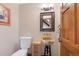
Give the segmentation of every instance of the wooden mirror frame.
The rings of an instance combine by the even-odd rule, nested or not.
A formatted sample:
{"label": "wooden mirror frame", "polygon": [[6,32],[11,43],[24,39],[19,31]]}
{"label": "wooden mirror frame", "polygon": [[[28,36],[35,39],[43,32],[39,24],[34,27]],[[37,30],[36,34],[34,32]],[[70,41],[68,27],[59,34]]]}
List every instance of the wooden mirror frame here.
{"label": "wooden mirror frame", "polygon": [[[55,31],[55,12],[43,12],[41,13],[40,14],[40,31],[44,32],[48,32]],[[43,28],[43,16],[45,16],[46,15],[51,15],[51,20],[50,18],[51,24],[51,28]]]}

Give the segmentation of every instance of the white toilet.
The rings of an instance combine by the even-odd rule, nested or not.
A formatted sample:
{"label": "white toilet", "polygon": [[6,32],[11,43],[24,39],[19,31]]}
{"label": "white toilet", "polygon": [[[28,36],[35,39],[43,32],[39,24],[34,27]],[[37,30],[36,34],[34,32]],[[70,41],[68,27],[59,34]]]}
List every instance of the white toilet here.
{"label": "white toilet", "polygon": [[32,37],[21,37],[20,40],[20,49],[11,55],[14,56],[27,56],[27,52],[28,48],[30,48],[32,41]]}

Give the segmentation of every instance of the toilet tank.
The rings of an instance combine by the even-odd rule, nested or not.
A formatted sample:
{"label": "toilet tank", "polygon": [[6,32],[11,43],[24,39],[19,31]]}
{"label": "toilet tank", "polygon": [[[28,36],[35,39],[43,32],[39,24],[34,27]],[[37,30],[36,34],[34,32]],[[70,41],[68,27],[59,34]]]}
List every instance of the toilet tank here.
{"label": "toilet tank", "polygon": [[20,48],[23,49],[27,49],[31,47],[32,39],[32,37],[20,37]]}

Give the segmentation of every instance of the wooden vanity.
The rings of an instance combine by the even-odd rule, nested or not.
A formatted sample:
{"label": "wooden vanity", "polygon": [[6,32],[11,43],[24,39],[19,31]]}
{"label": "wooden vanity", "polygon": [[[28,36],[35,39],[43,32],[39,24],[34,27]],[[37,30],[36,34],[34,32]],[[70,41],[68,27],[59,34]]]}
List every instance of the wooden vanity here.
{"label": "wooden vanity", "polygon": [[32,45],[32,56],[40,56],[41,54],[40,49],[41,51],[41,41],[39,40],[33,40]]}
{"label": "wooden vanity", "polygon": [[52,40],[46,40],[40,39],[42,40],[33,40],[32,45],[32,56],[42,56],[44,53],[44,49],[45,43],[49,42],[51,45],[54,43],[54,40],[50,39]]}

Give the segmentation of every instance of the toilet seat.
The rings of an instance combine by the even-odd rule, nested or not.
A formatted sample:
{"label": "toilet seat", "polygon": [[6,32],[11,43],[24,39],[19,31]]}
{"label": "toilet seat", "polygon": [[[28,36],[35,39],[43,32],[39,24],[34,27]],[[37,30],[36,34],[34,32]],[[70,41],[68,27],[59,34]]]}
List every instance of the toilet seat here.
{"label": "toilet seat", "polygon": [[27,56],[27,49],[21,49],[17,51],[13,54],[11,55],[14,56]]}

